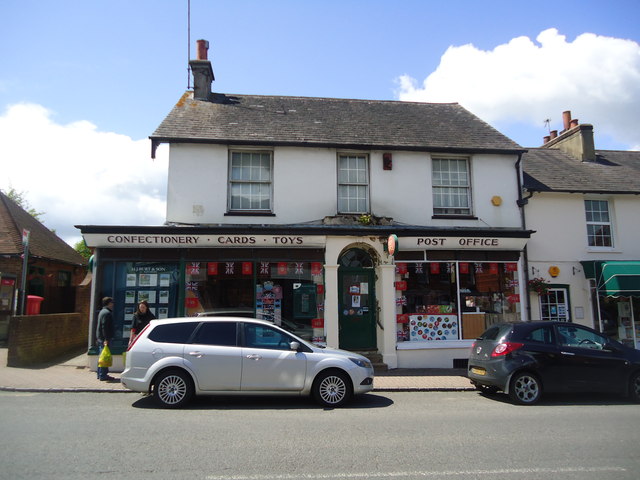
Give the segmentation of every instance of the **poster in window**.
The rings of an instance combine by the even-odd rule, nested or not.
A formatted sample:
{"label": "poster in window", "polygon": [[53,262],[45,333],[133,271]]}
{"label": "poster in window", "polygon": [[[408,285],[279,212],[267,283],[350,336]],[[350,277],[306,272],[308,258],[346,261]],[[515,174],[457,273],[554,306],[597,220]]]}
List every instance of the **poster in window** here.
{"label": "poster in window", "polygon": [[137,284],[137,277],[135,273],[128,273],[126,276],[126,286],[129,287],[135,287]]}
{"label": "poster in window", "polygon": [[169,302],[169,290],[160,290],[159,295],[159,299],[158,303],[163,304],[168,304]]}
{"label": "poster in window", "polygon": [[139,286],[142,287],[156,287],[158,282],[158,276],[157,274],[153,274],[141,273],[139,276]]}
{"label": "poster in window", "polygon": [[171,274],[167,273],[161,273],[159,276],[159,286],[162,287],[170,287]]}
{"label": "poster in window", "polygon": [[368,282],[362,282],[360,285],[360,292],[362,295],[366,295],[369,294]]}
{"label": "poster in window", "polygon": [[157,318],[161,319],[165,319],[169,317],[168,308],[166,307],[160,307],[158,310],[158,314]]}
{"label": "poster in window", "polygon": [[142,302],[143,301],[147,301],[147,303],[154,304],[156,303],[156,291],[152,290],[141,290],[139,291],[138,292],[138,303]]}
{"label": "poster in window", "polygon": [[131,290],[127,290],[125,293],[125,303],[127,304],[131,304],[135,303],[135,291]]}
{"label": "poster in window", "polygon": [[360,308],[361,302],[361,296],[359,295],[352,295],[352,307],[355,308]]}

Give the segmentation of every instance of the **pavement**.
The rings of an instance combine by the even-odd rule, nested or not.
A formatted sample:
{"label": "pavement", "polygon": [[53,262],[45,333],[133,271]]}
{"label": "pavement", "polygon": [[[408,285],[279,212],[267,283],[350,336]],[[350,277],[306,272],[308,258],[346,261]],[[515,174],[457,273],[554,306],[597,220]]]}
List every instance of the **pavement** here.
{"label": "pavement", "polygon": [[[95,372],[90,370],[87,353],[80,355],[62,358],[57,361],[41,365],[19,368],[7,366],[7,348],[0,348],[0,391],[37,392],[102,392],[106,393],[131,392],[119,383],[120,374],[116,372],[109,373],[117,380],[113,382],[103,382],[98,380]],[[461,391],[474,389],[466,375],[466,369],[392,369],[385,372],[377,373],[374,379],[374,391]]]}

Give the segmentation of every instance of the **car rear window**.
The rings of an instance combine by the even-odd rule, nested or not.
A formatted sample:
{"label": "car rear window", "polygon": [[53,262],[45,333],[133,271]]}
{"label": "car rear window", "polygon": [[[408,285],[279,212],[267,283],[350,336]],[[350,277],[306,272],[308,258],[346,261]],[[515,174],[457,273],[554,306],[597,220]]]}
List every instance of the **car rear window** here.
{"label": "car rear window", "polygon": [[222,346],[237,346],[236,322],[204,322],[198,330],[194,339],[193,343],[205,345]]}
{"label": "car rear window", "polygon": [[478,339],[481,340],[496,340],[504,335],[511,329],[511,325],[494,325],[486,330]]}
{"label": "car rear window", "polygon": [[152,341],[160,343],[187,343],[192,334],[199,322],[186,322],[182,323],[176,323],[156,326],[149,334],[148,337]]}

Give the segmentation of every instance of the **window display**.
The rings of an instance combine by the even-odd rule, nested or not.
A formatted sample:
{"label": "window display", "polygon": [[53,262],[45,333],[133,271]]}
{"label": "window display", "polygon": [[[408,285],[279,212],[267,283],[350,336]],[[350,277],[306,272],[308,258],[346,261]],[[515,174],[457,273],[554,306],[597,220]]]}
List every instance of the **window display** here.
{"label": "window display", "polygon": [[203,315],[249,316],[265,320],[280,326],[306,340],[321,343],[325,342],[324,326],[322,321],[324,305],[323,265],[319,262],[224,261],[226,262],[195,262],[186,266],[185,299],[185,312],[186,316]]}
{"label": "window display", "polygon": [[472,339],[481,334],[489,325],[505,321],[514,321],[520,318],[520,302],[517,263],[441,262],[407,262],[396,264],[397,279],[396,284],[398,315],[398,341],[438,341]]}

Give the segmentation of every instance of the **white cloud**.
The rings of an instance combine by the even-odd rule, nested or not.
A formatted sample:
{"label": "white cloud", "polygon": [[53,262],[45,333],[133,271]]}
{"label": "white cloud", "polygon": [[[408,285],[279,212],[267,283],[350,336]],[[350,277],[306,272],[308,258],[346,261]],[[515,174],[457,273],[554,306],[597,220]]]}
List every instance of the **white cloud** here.
{"label": "white cloud", "polygon": [[571,43],[554,28],[541,32],[534,42],[526,37],[518,37],[489,51],[483,51],[470,44],[450,47],[442,57],[440,66],[419,85],[416,80],[406,75],[400,77],[398,95],[401,100],[432,102],[458,102],[489,123],[524,123],[541,127],[545,118],[552,118],[552,129],[562,129],[561,112],[568,110],[583,123],[593,123],[596,134],[604,134],[634,149],[640,148],[640,130],[638,126],[640,107],[640,45],[634,41],[607,37],[586,33],[579,36]]}
{"label": "white cloud", "polygon": [[55,123],[52,112],[36,104],[17,104],[9,107],[0,118],[0,157],[2,161],[2,175],[0,179],[0,189],[6,190],[12,188],[24,194],[31,207],[44,213],[42,219],[47,227],[55,230],[59,237],[72,244],[82,237],[74,224],[96,225],[158,225],[164,222],[166,214],[166,194],[168,149],[161,147],[155,160],[150,159],[150,140],[135,141],[124,135],[98,131],[96,126],[84,120],[65,125]]}

